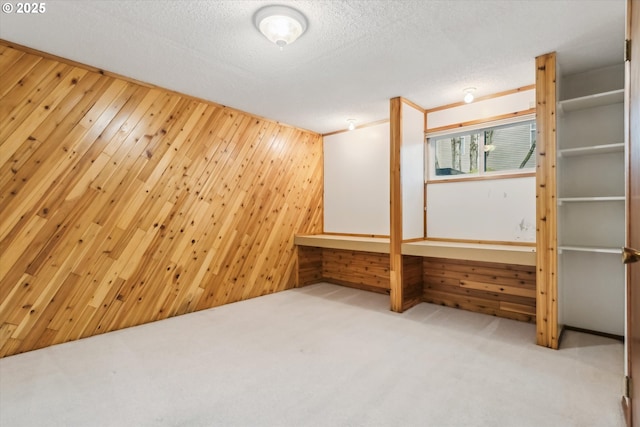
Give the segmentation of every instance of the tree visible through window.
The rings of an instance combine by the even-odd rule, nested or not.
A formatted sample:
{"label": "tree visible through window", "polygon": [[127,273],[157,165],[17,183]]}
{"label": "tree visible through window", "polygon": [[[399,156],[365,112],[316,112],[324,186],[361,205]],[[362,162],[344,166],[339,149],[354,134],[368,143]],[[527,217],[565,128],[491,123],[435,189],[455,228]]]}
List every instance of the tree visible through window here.
{"label": "tree visible through window", "polygon": [[432,166],[436,176],[481,174],[496,172],[527,170],[535,168],[535,121],[532,120],[513,124],[428,139],[431,146],[430,152],[433,159]]}

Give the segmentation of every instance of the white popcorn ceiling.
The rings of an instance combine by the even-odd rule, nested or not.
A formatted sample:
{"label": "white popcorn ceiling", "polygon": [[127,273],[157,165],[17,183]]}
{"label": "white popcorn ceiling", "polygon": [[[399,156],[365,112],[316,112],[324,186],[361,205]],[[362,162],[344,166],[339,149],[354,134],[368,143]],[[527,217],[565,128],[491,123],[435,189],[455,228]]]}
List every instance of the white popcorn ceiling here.
{"label": "white popcorn ceiling", "polygon": [[[239,0],[204,1],[184,0],[48,0],[45,14],[25,15],[0,13],[0,38],[169,89],[219,103],[291,125],[323,133],[346,128],[349,117],[361,124],[389,117],[389,99],[400,95],[427,109],[461,100],[464,87],[477,87],[476,97],[535,83],[534,57],[556,50],[564,74],[622,62],[626,0],[446,0],[350,0],[249,1]],[[308,32],[281,52],[255,29],[252,18],[255,11],[266,4],[285,4],[295,7],[309,18]]]}

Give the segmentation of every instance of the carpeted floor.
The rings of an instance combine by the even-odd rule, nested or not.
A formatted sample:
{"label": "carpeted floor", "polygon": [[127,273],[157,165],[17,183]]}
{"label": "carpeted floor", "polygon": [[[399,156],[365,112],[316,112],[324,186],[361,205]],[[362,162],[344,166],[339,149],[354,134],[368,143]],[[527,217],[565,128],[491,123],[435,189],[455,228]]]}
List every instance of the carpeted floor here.
{"label": "carpeted floor", "polygon": [[558,352],[534,345],[534,325],[424,303],[400,315],[389,311],[387,296],[326,284],[318,284],[40,350],[0,359],[0,426],[470,426],[562,426],[624,426],[620,403],[623,373],[623,344],[610,339],[568,331]]}

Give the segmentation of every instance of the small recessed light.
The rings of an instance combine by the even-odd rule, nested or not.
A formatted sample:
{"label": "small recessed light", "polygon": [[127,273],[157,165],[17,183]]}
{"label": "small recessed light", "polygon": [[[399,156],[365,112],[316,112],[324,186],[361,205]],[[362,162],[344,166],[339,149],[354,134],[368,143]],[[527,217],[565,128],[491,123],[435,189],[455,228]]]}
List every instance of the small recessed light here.
{"label": "small recessed light", "polygon": [[348,126],[348,130],[352,131],[353,130],[355,129],[355,119],[348,119],[347,122],[349,123]]}
{"label": "small recessed light", "polygon": [[474,87],[470,87],[463,90],[464,94],[465,92],[464,99],[463,97],[465,103],[469,103],[473,102],[474,98],[473,92],[475,92],[476,88]]}

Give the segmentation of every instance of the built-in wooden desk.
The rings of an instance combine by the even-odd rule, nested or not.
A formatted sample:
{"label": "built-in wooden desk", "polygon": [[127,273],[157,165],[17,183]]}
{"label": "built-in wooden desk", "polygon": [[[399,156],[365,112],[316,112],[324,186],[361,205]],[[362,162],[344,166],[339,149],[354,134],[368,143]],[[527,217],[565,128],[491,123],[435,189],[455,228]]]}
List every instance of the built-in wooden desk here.
{"label": "built-in wooden desk", "polygon": [[[421,301],[531,322],[535,321],[535,273],[536,255],[534,246],[469,243],[422,240],[402,244],[401,250],[403,260],[402,279],[407,308]],[[388,238],[362,237],[324,234],[295,236],[298,253],[298,286],[324,281],[372,291],[388,293],[390,289],[390,244]]]}
{"label": "built-in wooden desk", "polygon": [[451,242],[428,240],[422,240],[402,244],[402,254],[416,256],[455,259],[461,260],[489,262],[535,266],[536,264],[536,258],[535,247],[531,246],[507,245],[471,243]]}
{"label": "built-in wooden desk", "polygon": [[297,246],[298,254],[298,286],[324,281],[381,293],[388,293],[390,288],[390,278],[389,274],[390,264],[389,253],[390,249],[389,238],[381,238],[333,235],[303,235],[295,236],[294,242]]}
{"label": "built-in wooden desk", "polygon": [[390,242],[389,238],[362,237],[357,236],[335,235],[322,234],[320,235],[299,235],[295,236],[294,241],[295,245],[313,247],[337,249],[389,254],[390,250]]}
{"label": "built-in wooden desk", "polygon": [[422,259],[422,301],[525,321],[534,322],[536,311],[536,252],[534,246],[452,242],[424,240],[415,242],[403,243],[401,249],[405,266],[412,263],[408,259]]}

